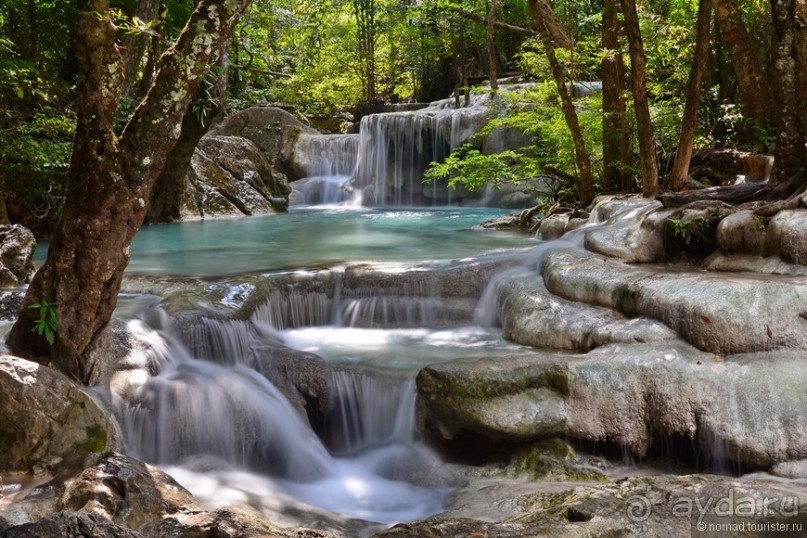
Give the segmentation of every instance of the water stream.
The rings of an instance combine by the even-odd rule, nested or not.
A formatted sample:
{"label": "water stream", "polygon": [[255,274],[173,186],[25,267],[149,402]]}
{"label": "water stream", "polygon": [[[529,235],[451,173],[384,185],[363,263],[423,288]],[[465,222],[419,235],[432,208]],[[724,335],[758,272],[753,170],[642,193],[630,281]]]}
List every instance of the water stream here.
{"label": "water stream", "polygon": [[[426,280],[392,290],[365,285],[342,294],[339,270],[327,279],[336,286],[330,294],[274,289],[247,319],[223,320],[203,317],[182,331],[150,296],[132,296],[123,302],[123,314],[144,320],[134,322],[151,343],[148,373],[113,388],[113,399],[130,454],[164,468],[198,497],[210,503],[243,502],[265,507],[287,498],[358,519],[386,524],[414,519],[441,512],[450,489],[430,472],[440,461],[422,442],[415,428],[415,374],[422,367],[435,362],[477,357],[504,350],[516,352],[525,348],[502,341],[498,330],[471,325],[448,325],[436,322],[443,299]],[[271,280],[288,274],[287,268],[313,268],[353,261],[384,261],[391,275],[421,261],[453,257],[470,259],[515,246],[517,254],[536,241],[509,233],[490,233],[470,229],[486,217],[502,213],[496,210],[444,208],[427,210],[318,208],[297,210],[288,215],[146,228],[136,244],[130,274],[199,276],[233,288],[233,295],[255,293],[253,285],[237,284],[239,276]],[[328,375],[333,404],[325,422],[313,429],[304,415],[263,373],[262,353],[281,342],[291,348],[323,357],[333,370]],[[301,239],[290,247],[285,232]],[[209,248],[219,244],[226,255]]]}
{"label": "water stream", "polygon": [[[328,204],[293,208],[287,215],[148,227],[135,239],[129,275],[200,277],[231,290],[221,302],[232,311],[232,319],[199,316],[182,326],[149,297],[129,299],[126,314],[136,317],[131,326],[150,342],[146,367],[122,374],[125,381],[113,383],[112,400],[123,429],[129,453],[164,468],[199,498],[211,503],[243,502],[266,508],[284,498],[365,521],[389,524],[440,513],[450,490],[436,471],[441,463],[420,438],[415,425],[416,373],[435,362],[479,358],[498,353],[529,353],[529,349],[504,341],[497,327],[496,285],[514,274],[537,272],[543,252],[554,246],[580,246],[582,230],[537,247],[537,240],[512,233],[473,230],[473,226],[504,211],[478,208],[369,208],[350,205],[350,188],[372,196],[376,202],[410,205],[424,200],[420,177],[427,162],[441,158],[484,122],[485,109],[477,103],[458,113],[441,102],[421,112],[371,116],[362,121],[362,136],[308,137],[297,150],[308,156],[310,176],[300,188],[306,202]],[[476,291],[452,289],[450,297],[427,273],[407,273],[414,265],[442,259],[470,267],[482,257],[505,250],[515,261],[506,265],[517,267],[494,277],[479,299],[483,276],[472,275]],[[328,387],[329,408],[318,411],[269,379],[275,353],[298,353],[291,361],[292,379],[312,375]],[[348,282],[340,266],[353,262],[385,262],[386,284]],[[304,363],[316,356],[328,366],[325,375],[306,373]],[[306,272],[292,285],[263,286],[302,271]],[[452,201],[435,190],[426,199]],[[328,269],[326,282],[316,282],[319,269]],[[250,296],[254,303],[248,312],[241,311]]]}

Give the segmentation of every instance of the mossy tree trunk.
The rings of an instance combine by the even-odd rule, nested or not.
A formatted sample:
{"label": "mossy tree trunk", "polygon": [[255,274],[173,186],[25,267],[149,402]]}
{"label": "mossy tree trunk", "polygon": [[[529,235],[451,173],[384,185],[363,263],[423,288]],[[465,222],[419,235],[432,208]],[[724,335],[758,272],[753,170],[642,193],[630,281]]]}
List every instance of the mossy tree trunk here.
{"label": "mossy tree trunk", "polygon": [[486,28],[486,41],[489,66],[489,78],[491,89],[494,93],[498,89],[497,72],[497,62],[495,45],[494,41],[495,33],[495,16],[497,8],[497,0],[490,0]]}
{"label": "mossy tree trunk", "polygon": [[771,180],[773,197],[784,197],[802,188],[807,180],[805,169],[807,165],[807,103],[804,94],[807,83],[807,0],[771,0],[772,22],[774,32],[773,61],[776,99],[780,112],[778,123],[774,168]]}
{"label": "mossy tree trunk", "polygon": [[763,72],[763,65],[753,49],[752,45],[753,41],[743,20],[737,0],[715,0],[715,13],[717,22],[720,29],[720,36],[727,49],[736,77],[744,114],[756,124],[762,126],[768,124],[773,108],[770,89]]}
{"label": "mossy tree trunk", "polygon": [[[8,344],[15,353],[45,363],[55,363],[76,380],[86,383],[92,375],[86,354],[109,321],[115,308],[124,270],[130,260],[131,242],[146,214],[150,192],[180,134],[182,118],[197,92],[209,65],[215,63],[237,20],[247,5],[248,0],[201,0],[175,44],[160,59],[154,84],[118,137],[114,128],[124,82],[122,52],[118,45],[116,29],[109,15],[108,0],[77,0],[78,15],[76,38],[79,77],[78,84],[77,124],[62,217],[57,224],[45,263],[35,276],[24,298],[19,317],[8,336]],[[55,303],[58,318],[53,345],[32,332],[39,317],[38,311],[27,307],[44,301]]]}

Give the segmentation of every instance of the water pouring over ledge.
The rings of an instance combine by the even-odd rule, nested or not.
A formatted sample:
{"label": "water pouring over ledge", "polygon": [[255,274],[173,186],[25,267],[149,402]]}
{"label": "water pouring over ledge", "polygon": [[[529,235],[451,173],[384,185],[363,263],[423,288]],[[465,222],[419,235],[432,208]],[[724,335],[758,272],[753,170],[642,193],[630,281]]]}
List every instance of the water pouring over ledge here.
{"label": "water pouring over ledge", "polygon": [[[330,296],[296,297],[293,308],[268,308],[283,303],[283,297],[268,297],[267,308],[256,308],[249,320],[201,320],[190,337],[180,334],[165,315],[152,316],[151,327],[143,329],[153,341],[151,363],[156,375],[117,392],[117,407],[130,449],[135,456],[161,465],[200,497],[215,500],[214,490],[228,492],[220,498],[253,499],[262,490],[267,498],[286,495],[321,508],[370,521],[389,523],[410,520],[441,512],[448,490],[443,484],[422,480],[436,466],[432,455],[419,445],[413,421],[415,389],[412,376],[421,368],[435,362],[519,353],[524,347],[504,342],[496,329],[464,325],[434,326],[434,310],[440,307],[439,289],[424,283],[409,288],[401,279],[398,292],[367,286],[368,293],[340,289]],[[317,428],[317,436],[302,415],[261,373],[255,358],[260,350],[279,341],[300,350],[327,358],[335,368],[329,383],[336,396],[329,424]],[[524,271],[535,271],[542,251],[580,241],[567,236],[564,241],[543,243],[538,249],[519,253]],[[374,328],[367,328],[365,319],[381,320]]]}

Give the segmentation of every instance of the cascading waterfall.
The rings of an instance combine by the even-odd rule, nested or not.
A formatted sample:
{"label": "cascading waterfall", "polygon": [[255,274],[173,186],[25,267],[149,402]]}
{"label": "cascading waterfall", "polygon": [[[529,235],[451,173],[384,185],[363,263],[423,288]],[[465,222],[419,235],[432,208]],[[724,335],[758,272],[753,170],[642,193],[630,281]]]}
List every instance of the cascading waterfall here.
{"label": "cascading waterfall", "polygon": [[352,190],[349,185],[356,166],[359,144],[359,135],[302,135],[295,146],[295,160],[304,169],[306,177],[297,187],[302,195],[304,203],[314,205],[322,204],[326,205],[342,203],[353,198]]}
{"label": "cascading waterfall", "polygon": [[438,101],[426,108],[417,111],[375,114],[362,118],[360,129],[360,141],[355,176],[352,182],[355,188],[364,190],[366,201],[379,205],[418,205],[451,204],[452,191],[434,181],[431,185],[422,185],[423,173],[430,162],[442,162],[454,148],[471,138],[490,119],[486,104],[490,98],[486,95],[474,96],[470,107],[454,109],[452,100]]}
{"label": "cascading waterfall", "polygon": [[[417,486],[392,475],[400,470],[400,456],[405,453],[412,474],[426,463],[429,455],[413,444],[415,391],[413,382],[398,384],[347,372],[333,375],[338,407],[329,429],[335,438],[343,439],[341,453],[350,453],[351,457],[334,457],[283,394],[258,371],[254,351],[282,335],[265,324],[240,321],[207,319],[193,325],[184,338],[191,341],[186,346],[165,313],[157,309],[152,330],[140,322],[139,332],[147,333],[150,344],[148,370],[157,372],[144,380],[113,386],[112,401],[125,434],[128,451],[141,459],[167,467],[180,481],[193,489],[214,479],[219,488],[252,493],[260,485],[270,492],[279,489],[316,506],[371,521],[390,523],[429,515],[441,511],[447,488]],[[194,349],[203,359],[192,356],[188,349]]]}
{"label": "cascading waterfall", "polygon": [[[330,413],[325,435],[332,438],[332,447],[340,453],[356,453],[367,447],[378,447],[393,443],[401,443],[410,444],[414,442],[416,389],[414,377],[403,378],[383,376],[345,370],[334,370],[332,374],[332,386],[337,399],[334,410]],[[329,430],[336,430],[334,435],[328,436]]]}
{"label": "cascading waterfall", "polygon": [[608,218],[604,222],[598,206],[594,207],[586,224],[578,228],[568,231],[560,238],[544,242],[531,250],[524,255],[519,266],[508,269],[497,274],[492,278],[481,295],[474,313],[474,322],[483,327],[496,327],[499,322],[498,286],[506,281],[520,276],[533,275],[540,272],[543,259],[548,251],[560,248],[583,248],[586,233],[594,226],[622,226],[625,222],[636,219],[642,213],[646,213],[654,210],[655,206],[648,206],[638,209],[628,204],[625,208]]}

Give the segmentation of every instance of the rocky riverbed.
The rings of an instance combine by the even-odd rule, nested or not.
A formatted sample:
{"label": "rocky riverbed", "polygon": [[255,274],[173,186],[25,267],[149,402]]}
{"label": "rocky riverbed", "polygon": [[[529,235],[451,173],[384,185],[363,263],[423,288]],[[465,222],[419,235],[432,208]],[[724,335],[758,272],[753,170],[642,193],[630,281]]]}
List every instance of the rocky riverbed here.
{"label": "rocky riverbed", "polygon": [[[547,245],[538,257],[520,253],[398,268],[369,264],[274,277],[244,276],[212,286],[199,280],[128,280],[127,291],[156,294],[183,339],[199,338],[199,327],[239,323],[258,334],[259,321],[278,327],[327,324],[339,301],[354,300],[355,327],[405,327],[426,322],[435,327],[451,327],[479,320],[477,299],[488,294],[493,315],[506,338],[524,346],[516,350],[430,364],[417,373],[417,425],[439,458],[424,460],[424,472],[405,477],[422,483],[424,474],[452,488],[442,514],[388,528],[313,508],[279,496],[273,505],[244,498],[215,506],[198,500],[163,471],[125,455],[125,444],[114,408],[155,374],[149,335],[134,324],[114,323],[97,353],[96,387],[84,389],[48,369],[8,355],[0,357],[0,405],[4,417],[0,464],[5,499],[0,500],[0,534],[7,536],[492,536],[711,536],[802,535],[807,513],[807,367],[807,285],[802,241],[807,212],[801,208],[761,220],[722,208],[683,213],[660,208],[655,202],[626,199],[599,202],[591,219],[612,224],[580,229],[580,223],[543,224],[542,230],[578,229],[575,241]],[[261,370],[307,419],[332,407],[331,366],[314,355],[270,341],[252,351]],[[701,263],[691,248],[698,233],[715,246]],[[412,314],[415,299],[430,300],[428,314]],[[301,320],[300,304],[317,305]],[[248,290],[234,302],[233,289]]]}

